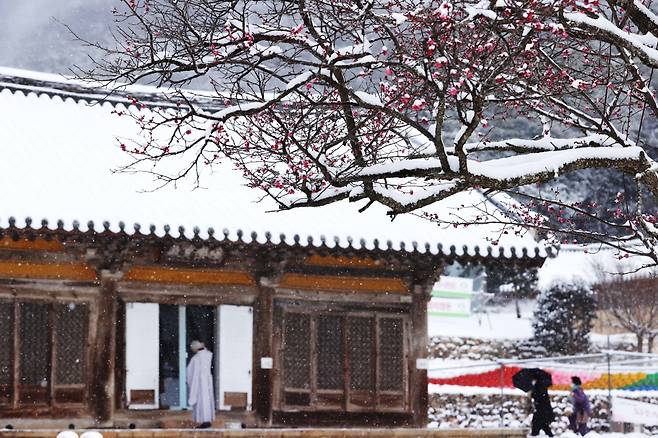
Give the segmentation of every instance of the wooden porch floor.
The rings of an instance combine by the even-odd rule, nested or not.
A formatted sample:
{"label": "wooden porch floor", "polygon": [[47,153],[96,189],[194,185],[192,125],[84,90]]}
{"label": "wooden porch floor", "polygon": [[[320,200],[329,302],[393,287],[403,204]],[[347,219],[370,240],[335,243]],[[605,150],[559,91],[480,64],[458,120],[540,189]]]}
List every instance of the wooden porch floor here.
{"label": "wooden porch floor", "polygon": [[[345,429],[323,428],[316,428],[312,429],[242,429],[238,430],[218,429],[137,429],[130,430],[120,429],[98,429],[102,434],[104,438],[524,438],[529,431],[522,429],[458,429],[380,428],[355,428]],[[45,429],[41,430],[0,430],[0,438],[55,438],[60,430],[52,429]],[[76,431],[80,434],[84,431]]]}

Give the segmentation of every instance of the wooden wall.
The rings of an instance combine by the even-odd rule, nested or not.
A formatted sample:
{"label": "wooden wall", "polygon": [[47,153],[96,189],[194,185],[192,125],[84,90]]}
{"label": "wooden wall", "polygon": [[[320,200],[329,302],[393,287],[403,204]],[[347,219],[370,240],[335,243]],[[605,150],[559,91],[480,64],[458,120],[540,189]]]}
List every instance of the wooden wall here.
{"label": "wooden wall", "polygon": [[[422,285],[435,280],[440,263],[436,261],[415,264],[413,258],[402,261],[382,257],[322,254],[307,249],[294,251],[272,248],[267,251],[240,244],[208,247],[157,241],[133,243],[130,239],[104,241],[97,238],[93,242],[9,237],[0,238],[0,300],[58,302],[80,300],[89,304],[88,369],[89,397],[85,405],[72,410],[63,405],[26,407],[15,404],[0,407],[0,417],[18,424],[30,420],[67,418],[74,422],[106,427],[116,425],[119,417],[124,421],[156,426],[167,413],[159,411],[150,422],[146,413],[126,410],[123,392],[125,378],[123,326],[124,304],[128,302],[153,302],[165,304],[234,304],[251,305],[254,309],[253,413],[244,413],[243,423],[265,427],[284,424],[297,425],[355,425],[424,426],[427,415],[427,395],[426,372],[415,368],[415,359],[426,355],[426,303],[430,292]],[[408,392],[408,409],[403,412],[366,412],[359,414],[340,412],[305,412],[299,415],[275,410],[275,385],[277,381],[277,362],[274,369],[260,369],[260,357],[277,357],[275,306],[280,300],[299,303],[302,307],[371,306],[378,308],[394,306],[408,319],[408,350],[405,387]]]}

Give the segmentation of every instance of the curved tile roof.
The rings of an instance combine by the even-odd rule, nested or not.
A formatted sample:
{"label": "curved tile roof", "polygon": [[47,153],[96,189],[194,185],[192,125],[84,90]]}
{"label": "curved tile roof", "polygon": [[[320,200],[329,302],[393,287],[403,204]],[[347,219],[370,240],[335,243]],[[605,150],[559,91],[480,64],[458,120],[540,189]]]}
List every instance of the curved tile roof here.
{"label": "curved tile roof", "polygon": [[[114,90],[58,75],[10,68],[0,67],[0,89],[10,90],[13,92],[20,91],[26,94],[33,93],[40,96],[45,95],[51,97],[57,96],[63,99],[71,99],[76,102],[90,103],[95,102],[106,102],[114,106],[120,105],[127,106],[132,105],[135,99],[147,107],[170,108],[177,108],[177,103],[185,104],[184,100],[174,92],[149,86],[131,85]],[[216,111],[225,107],[218,104],[217,100],[206,92],[190,90],[186,95],[187,99],[209,111]]]}
{"label": "curved tile roof", "polygon": [[[401,215],[392,221],[386,216],[384,207],[375,205],[360,214],[357,206],[346,201],[324,207],[271,212],[276,206],[266,201],[259,202],[259,192],[244,186],[243,178],[227,164],[208,169],[202,180],[205,188],[195,188],[190,183],[151,191],[155,184],[149,176],[111,172],[129,159],[118,149],[116,139],[134,137],[138,131],[130,118],[112,115],[113,106],[126,103],[124,98],[102,100],[103,93],[55,76],[0,69],[0,188],[0,229],[31,232],[133,234],[181,239],[210,239],[247,243],[428,254],[467,258],[498,257],[513,259],[542,259],[555,253],[555,249],[534,241],[531,235],[520,231],[503,234],[497,225],[471,225],[467,227],[440,226],[413,215]],[[484,211],[503,217],[500,199],[493,201],[476,190],[455,195],[433,206],[432,213],[439,212],[441,217],[479,215]],[[161,101],[158,92],[145,87],[136,87],[156,107]],[[38,227],[30,218],[47,220]],[[103,101],[103,104],[88,105],[94,101]]]}

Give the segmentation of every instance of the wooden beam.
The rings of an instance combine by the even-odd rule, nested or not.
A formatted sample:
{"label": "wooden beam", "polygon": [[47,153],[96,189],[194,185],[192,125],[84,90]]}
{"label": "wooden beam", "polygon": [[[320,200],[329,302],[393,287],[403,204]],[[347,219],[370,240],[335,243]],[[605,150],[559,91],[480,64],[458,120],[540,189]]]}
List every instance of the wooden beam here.
{"label": "wooden beam", "polygon": [[126,408],[126,399],[124,391],[126,380],[126,331],[125,310],[126,308],[124,300],[117,300],[116,314],[115,363],[115,370],[114,375],[115,381],[114,402],[115,410],[120,410]]}
{"label": "wooden beam", "polygon": [[273,308],[274,288],[267,286],[259,286],[260,294],[256,301],[254,308],[254,358],[253,369],[255,369],[253,383],[254,387],[253,394],[253,407],[256,412],[259,426],[268,427],[272,425],[273,397],[273,375],[274,369],[261,369],[260,357],[274,357],[273,336]]}
{"label": "wooden beam", "polygon": [[57,345],[55,333],[56,332],[55,321],[55,306],[52,302],[47,304],[48,322],[48,326],[47,328],[50,347],[49,368],[49,381],[47,398],[49,406],[53,406],[55,399],[55,391],[56,375],[55,375],[57,364],[56,366],[57,354]]}
{"label": "wooden beam", "polygon": [[278,287],[288,289],[326,290],[340,290],[364,292],[398,293],[403,294],[409,293],[409,289],[403,280],[399,278],[373,277],[347,277],[299,274],[295,273],[285,273]]}
{"label": "wooden beam", "polygon": [[255,282],[251,274],[244,271],[235,271],[204,269],[185,269],[155,266],[133,266],[125,275],[124,280],[129,281],[141,281],[163,283],[198,284],[213,284],[254,286]]}
{"label": "wooden beam", "polygon": [[116,390],[115,385],[117,305],[118,298],[117,281],[121,278],[120,274],[102,270],[100,274],[101,280],[100,295],[97,301],[97,321],[95,341],[92,347],[92,373],[91,390],[89,391],[93,414],[98,426],[110,425],[113,418],[115,407],[114,395]]}
{"label": "wooden beam", "polygon": [[386,307],[398,307],[408,305],[411,301],[411,294],[387,293],[373,292],[371,291],[363,292],[339,290],[333,291],[319,291],[296,289],[277,289],[276,299],[297,300],[303,300],[306,302],[314,302],[320,305],[329,303],[335,305],[339,303],[347,305],[371,307],[376,306],[379,308]]}
{"label": "wooden beam", "polygon": [[98,284],[95,282],[72,282],[47,279],[0,279],[0,299],[5,298],[11,299],[15,298],[28,299],[36,299],[49,301],[54,300],[64,300],[70,302],[88,302],[96,297],[98,293]]}
{"label": "wooden beam", "polygon": [[64,251],[64,246],[60,241],[55,239],[47,240],[41,237],[38,237],[32,240],[24,237],[15,240],[9,236],[3,236],[0,240],[0,250],[30,250],[53,251]]}
{"label": "wooden beam", "polygon": [[13,369],[12,393],[13,401],[12,406],[15,410],[19,408],[18,404],[19,392],[18,390],[19,386],[19,381],[20,367],[19,360],[20,342],[19,335],[21,322],[20,317],[19,307],[18,303],[14,301],[13,335],[12,363]]}
{"label": "wooden beam", "polygon": [[428,294],[424,287],[418,285],[414,287],[413,299],[411,307],[411,329],[409,363],[409,390],[411,407],[414,425],[420,427],[425,427],[428,420],[428,398],[427,370],[421,370],[416,368],[416,359],[421,358],[426,358],[428,353],[427,308]]}
{"label": "wooden beam", "polygon": [[204,305],[217,304],[252,305],[259,293],[258,287],[254,286],[211,284],[181,284],[173,283],[129,282],[121,281],[118,285],[120,298],[127,302],[153,302],[161,304],[173,304],[180,305],[195,304]]}
{"label": "wooden beam", "polygon": [[90,266],[85,263],[42,263],[19,261],[0,261],[0,277],[21,278],[50,279],[64,279],[69,280],[92,281],[97,280],[96,272]]}
{"label": "wooden beam", "polygon": [[381,261],[366,257],[328,256],[330,255],[325,256],[317,254],[313,254],[305,259],[304,263],[308,265],[315,266],[345,267],[358,268],[381,268]]}

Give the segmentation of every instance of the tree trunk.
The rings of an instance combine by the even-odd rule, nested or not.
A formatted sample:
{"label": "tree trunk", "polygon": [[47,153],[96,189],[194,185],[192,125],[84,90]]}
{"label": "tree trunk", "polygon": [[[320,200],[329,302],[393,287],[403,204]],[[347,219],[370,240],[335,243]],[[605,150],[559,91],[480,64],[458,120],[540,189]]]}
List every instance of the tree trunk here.
{"label": "tree trunk", "polygon": [[639,334],[636,334],[637,340],[637,349],[636,347],[637,352],[642,352],[643,350],[643,336]]}
{"label": "tree trunk", "polygon": [[651,335],[647,340],[647,352],[652,354],[654,341],[655,339],[655,335]]}
{"label": "tree trunk", "polygon": [[515,306],[517,319],[520,319],[521,317],[520,307],[519,302],[518,294],[516,294],[515,297]]}

